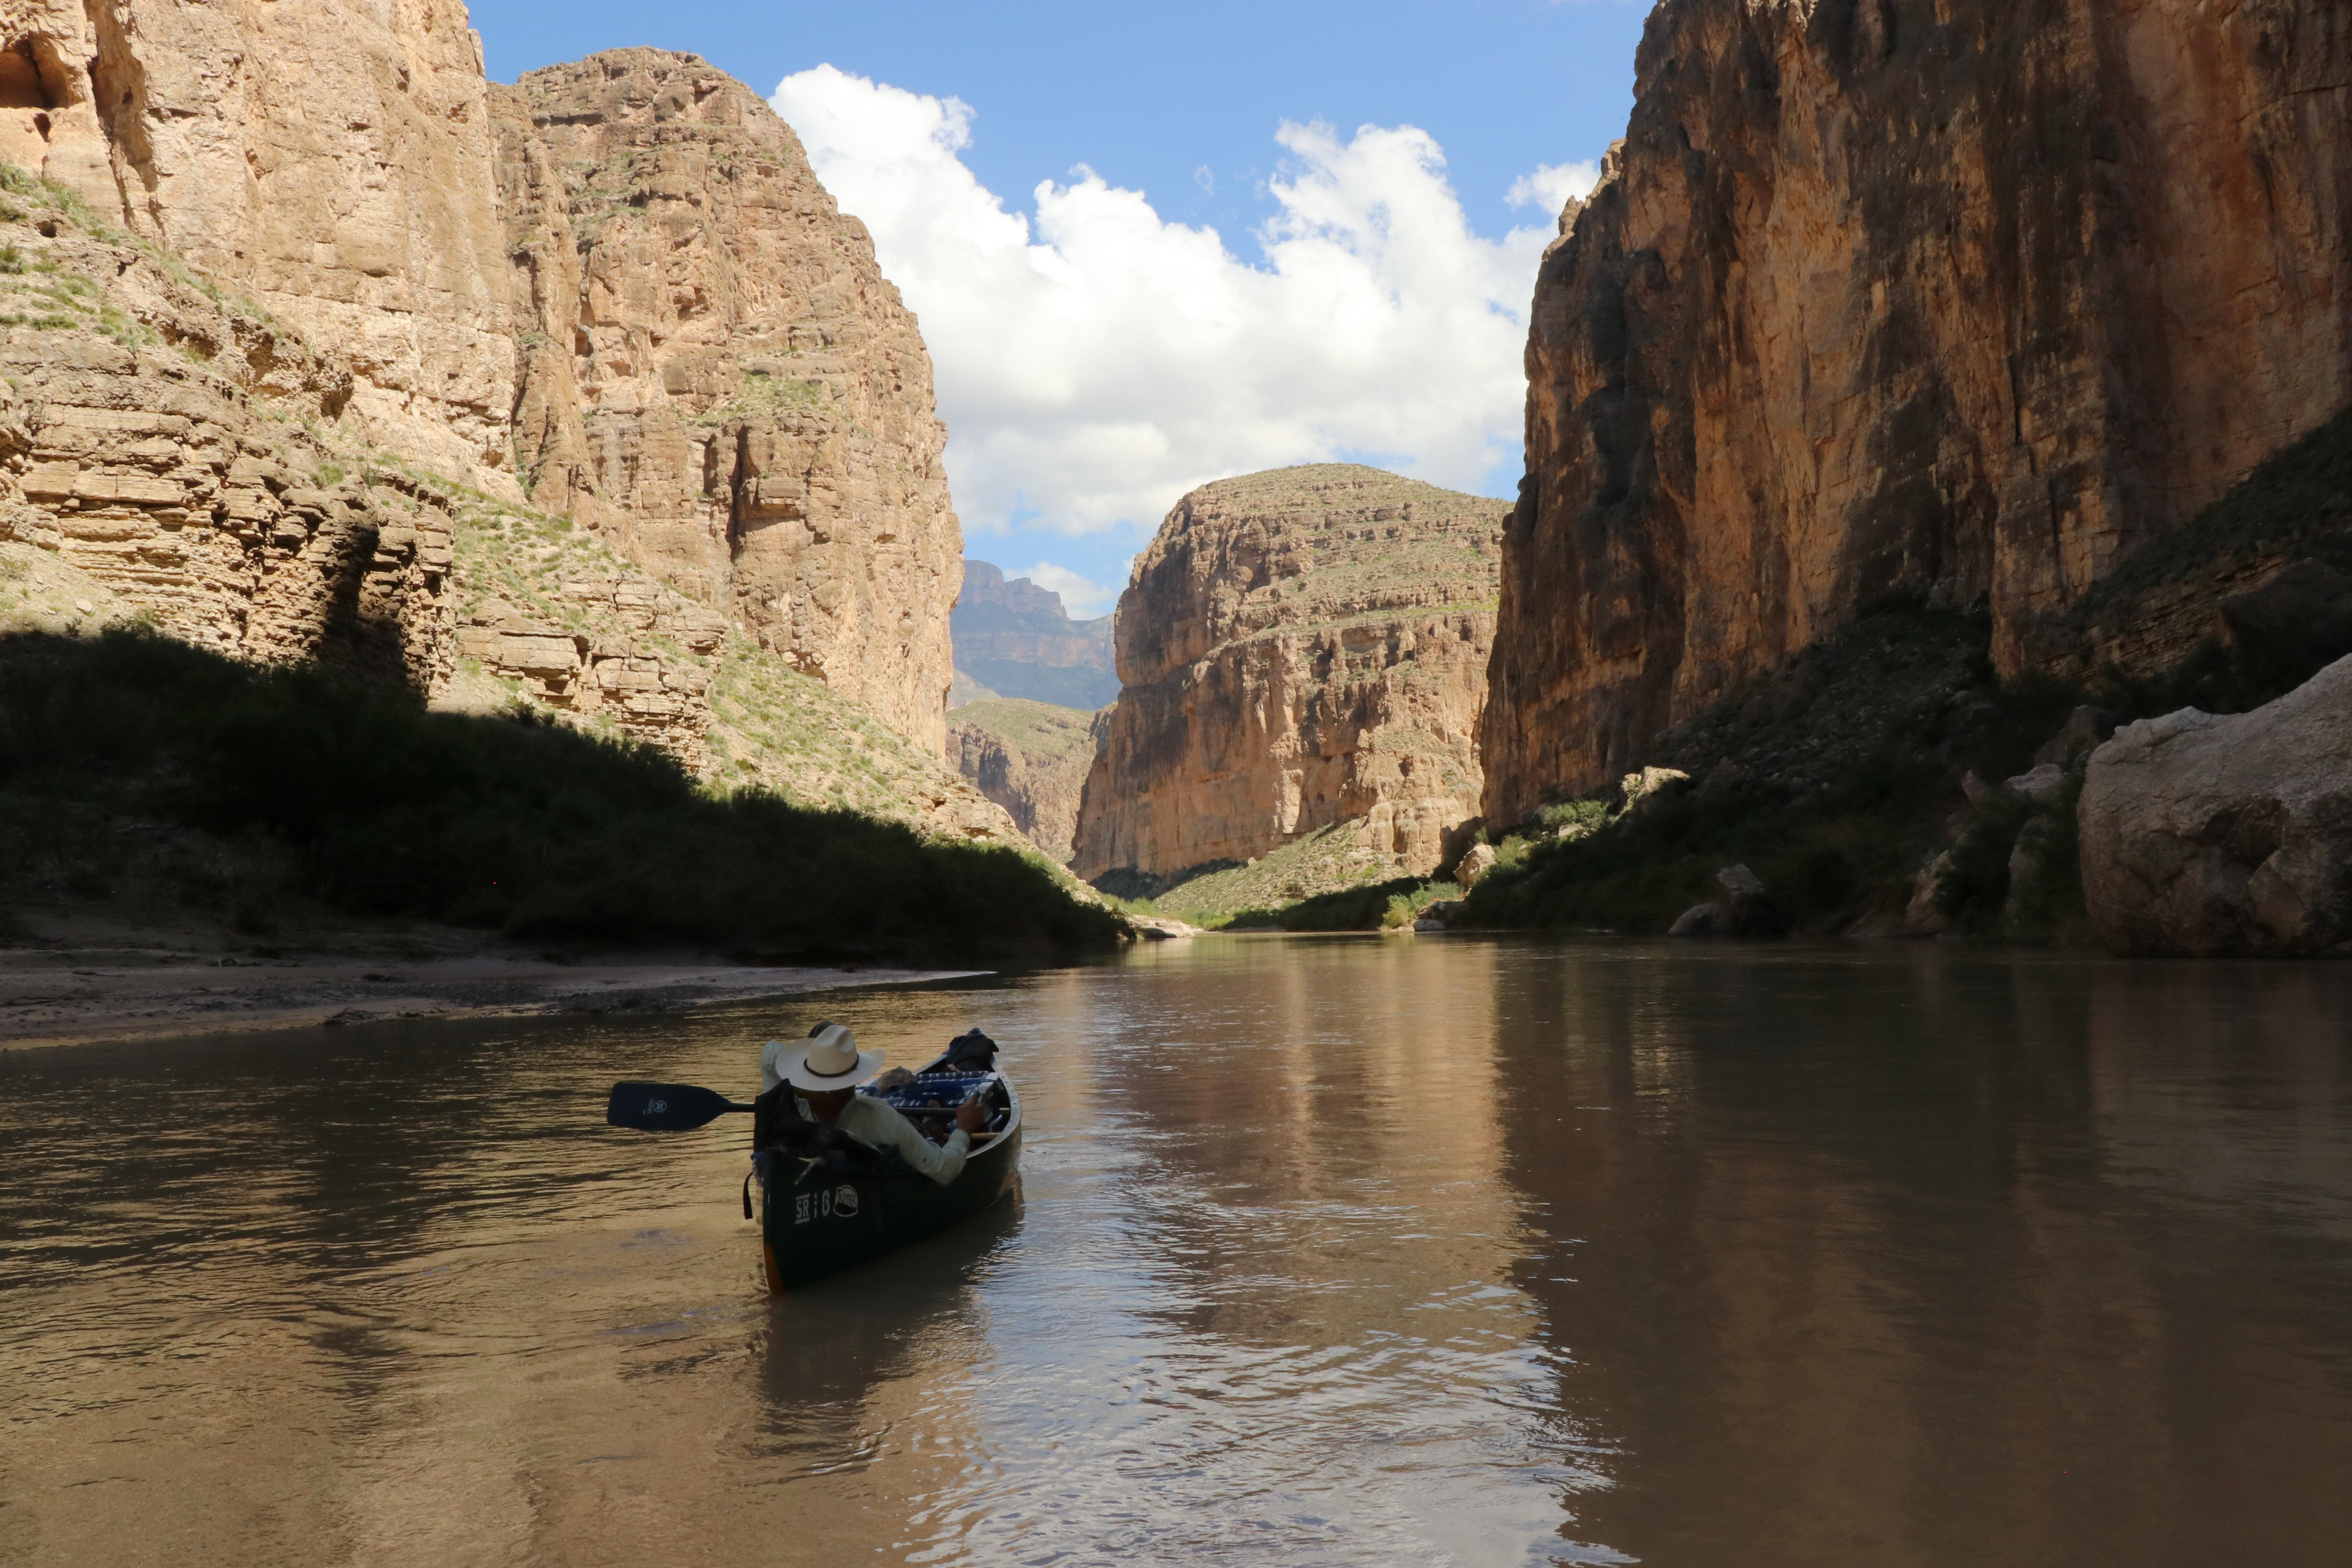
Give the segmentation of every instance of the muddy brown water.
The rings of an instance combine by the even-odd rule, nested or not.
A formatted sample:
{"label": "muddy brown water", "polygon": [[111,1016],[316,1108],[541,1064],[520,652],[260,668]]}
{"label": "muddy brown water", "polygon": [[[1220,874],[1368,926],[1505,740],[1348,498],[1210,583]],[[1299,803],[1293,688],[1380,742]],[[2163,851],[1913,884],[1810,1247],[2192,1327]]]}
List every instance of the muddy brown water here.
{"label": "muddy brown water", "polygon": [[[49,1564],[1245,1563],[2341,1564],[2352,1544],[2352,966],[2159,965],[1930,950],[1531,942],[1223,939],[1156,946],[1101,966],[657,1018],[375,1027],[0,1056],[0,1563]],[[975,1022],[1003,1042],[1027,1106],[1024,1193],[962,1230],[785,1300],[767,1297],[738,1203],[743,1120],[664,1139],[603,1127],[604,1089],[620,1076],[749,1087],[759,1041],[825,1015],[904,1062]]]}

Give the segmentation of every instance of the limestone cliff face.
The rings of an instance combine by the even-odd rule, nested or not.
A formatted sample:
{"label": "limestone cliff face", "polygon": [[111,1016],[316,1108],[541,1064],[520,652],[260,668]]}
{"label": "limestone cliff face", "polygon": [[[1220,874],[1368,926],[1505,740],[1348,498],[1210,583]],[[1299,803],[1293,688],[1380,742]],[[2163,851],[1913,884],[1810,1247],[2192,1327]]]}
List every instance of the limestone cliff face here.
{"label": "limestone cliff face", "polygon": [[992,698],[951,710],[948,757],[966,781],[1007,812],[1020,830],[1055,860],[1066,863],[1071,856],[1081,796],[1089,768],[1106,736],[1108,710],[1094,712],[1031,700]]}
{"label": "limestone cliff face", "polygon": [[1360,821],[1368,839],[1400,868],[1426,873],[1439,866],[1447,833],[1475,814],[1481,786],[1476,727],[1493,627],[1501,504],[1353,465],[1315,465],[1217,482],[1182,498],[1137,565],[1116,615],[1120,694],[1085,788],[1073,869],[1088,879],[1128,868],[1160,877],[1214,861],[1248,859],[1336,823]]}
{"label": "limestone cliff face", "polygon": [[352,376],[348,409],[378,441],[494,489],[509,468],[515,354],[507,329],[507,269],[490,164],[489,116],[478,44],[460,4],[328,7],[268,0],[17,0],[0,12],[0,158],[79,193],[94,212],[171,250],[318,342],[331,343]]}
{"label": "limestone cliff face", "polygon": [[352,375],[278,323],[223,306],[152,254],[82,230],[50,194],[17,190],[0,201],[0,537],[40,547],[185,640],[247,658],[339,662],[430,689],[450,674],[457,622],[448,595],[452,521],[438,497],[404,474],[348,471],[307,432],[351,395]]}
{"label": "limestone cliff face", "polygon": [[2189,519],[2260,461],[2352,400],[2352,9],[2326,1],[1664,0],[1639,50],[1635,113],[1589,203],[1571,207],[1538,277],[1528,355],[1527,478],[1510,525],[1484,742],[1486,817],[1514,821],[1550,794],[1589,790],[1639,762],[1643,742],[1891,594],[1992,605],[1997,662],[2008,672],[2061,660],[2063,613],[2128,550]]}
{"label": "limestone cliff face", "polygon": [[913,317],[879,271],[864,226],[836,210],[791,131],[751,89],[695,58],[641,48],[613,51],[491,89],[522,353],[514,444],[535,505],[583,521],[686,593],[725,612],[795,667],[866,704],[899,731],[940,751],[950,670],[948,617],[960,586],[961,545],[941,462],[945,434],[934,413],[930,365]]}

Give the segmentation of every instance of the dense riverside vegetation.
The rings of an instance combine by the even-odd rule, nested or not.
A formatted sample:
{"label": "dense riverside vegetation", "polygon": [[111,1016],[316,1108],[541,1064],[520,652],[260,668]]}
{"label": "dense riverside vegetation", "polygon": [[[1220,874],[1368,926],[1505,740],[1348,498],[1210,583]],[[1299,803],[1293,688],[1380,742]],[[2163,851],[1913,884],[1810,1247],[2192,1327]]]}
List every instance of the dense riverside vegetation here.
{"label": "dense riverside vegetation", "polygon": [[845,811],[807,811],[761,791],[713,794],[654,749],[595,737],[530,713],[489,718],[426,712],[411,693],[317,668],[253,667],[141,631],[90,637],[0,637],[0,888],[55,902],[122,898],[214,910],[247,931],[273,933],[304,899],[356,914],[415,918],[525,936],[619,942],[687,942],[764,959],[958,961],[1111,946],[1115,917],[1070,897],[1047,870],[1015,850],[929,842],[908,828]]}

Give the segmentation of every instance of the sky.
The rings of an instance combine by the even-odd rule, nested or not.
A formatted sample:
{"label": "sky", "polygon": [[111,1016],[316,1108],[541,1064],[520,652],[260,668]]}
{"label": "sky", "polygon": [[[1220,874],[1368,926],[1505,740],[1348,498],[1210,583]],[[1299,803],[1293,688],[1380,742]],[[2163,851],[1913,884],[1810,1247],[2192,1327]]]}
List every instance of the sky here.
{"label": "sky", "polygon": [[680,0],[652,9],[596,0],[477,0],[471,12],[495,79],[611,47],[642,44],[698,53],[771,96],[837,201],[873,231],[881,267],[917,312],[932,357],[965,552],[1057,589],[1076,616],[1108,613],[1138,552],[1184,490],[1216,478],[1311,460],[1368,461],[1454,489],[1508,497],[1519,478],[1525,317],[1536,264],[1565,196],[1581,192],[1630,110],[1633,58],[1648,0],[1201,1],[1181,7],[1028,3],[743,4]]}

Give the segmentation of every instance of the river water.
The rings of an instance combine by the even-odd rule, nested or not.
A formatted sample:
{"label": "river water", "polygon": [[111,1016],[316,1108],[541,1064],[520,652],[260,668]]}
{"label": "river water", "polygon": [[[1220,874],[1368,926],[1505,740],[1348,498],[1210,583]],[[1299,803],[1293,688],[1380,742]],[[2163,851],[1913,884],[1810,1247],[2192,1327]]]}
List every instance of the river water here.
{"label": "river water", "polygon": [[[379,1026],[0,1057],[0,1563],[52,1564],[1287,1563],[2021,1564],[2342,1564],[2352,1528],[2352,966],[2163,965],[1906,949],[1371,939],[1206,939],[1074,970],[659,1017]],[[604,1089],[625,1076],[751,1089],[761,1038],[803,1032],[821,1013],[908,1063],[975,1022],[1003,1042],[1026,1105],[1024,1194],[957,1232],[784,1300],[766,1296],[738,1198],[745,1119],[666,1138],[604,1127]]]}

